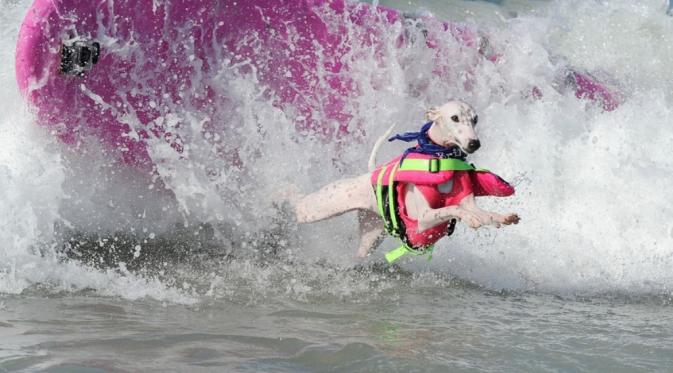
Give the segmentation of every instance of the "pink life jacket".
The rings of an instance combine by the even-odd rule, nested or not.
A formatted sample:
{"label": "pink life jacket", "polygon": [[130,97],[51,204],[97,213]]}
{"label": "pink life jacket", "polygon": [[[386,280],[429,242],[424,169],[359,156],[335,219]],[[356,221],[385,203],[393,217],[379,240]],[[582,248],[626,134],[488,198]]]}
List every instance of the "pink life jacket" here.
{"label": "pink life jacket", "polygon": [[[458,205],[467,195],[484,196],[509,196],[515,193],[514,188],[498,176],[486,170],[479,170],[462,160],[450,158],[438,158],[428,155],[410,152],[400,165],[401,156],[376,169],[371,175],[371,182],[375,189],[379,210],[389,233],[400,238],[406,248],[423,252],[448,233],[450,235],[455,222],[446,222],[420,232],[418,230],[418,221],[408,215],[405,203],[407,185],[411,183],[423,194],[431,208],[436,209],[449,206]],[[439,186],[452,181],[451,191],[440,192]]]}

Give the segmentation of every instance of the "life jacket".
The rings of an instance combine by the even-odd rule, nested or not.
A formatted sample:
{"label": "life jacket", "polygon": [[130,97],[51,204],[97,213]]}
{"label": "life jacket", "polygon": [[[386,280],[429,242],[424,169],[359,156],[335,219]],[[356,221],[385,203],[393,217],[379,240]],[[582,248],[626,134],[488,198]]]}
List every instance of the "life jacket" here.
{"label": "life jacket", "polygon": [[[460,159],[452,158],[439,158],[429,155],[410,152],[406,157],[401,156],[378,168],[372,173],[371,180],[376,196],[379,213],[383,219],[385,228],[388,233],[400,239],[402,245],[386,254],[386,259],[391,263],[408,253],[416,255],[431,254],[435,243],[444,236],[452,234],[456,223],[455,219],[438,225],[421,232],[418,231],[418,222],[407,214],[405,200],[407,184],[413,184],[423,194],[429,205],[433,209],[457,205],[468,195],[505,197],[514,194],[514,188],[500,177],[484,169],[477,169],[472,165]],[[446,186],[448,190],[440,190],[440,185]]]}

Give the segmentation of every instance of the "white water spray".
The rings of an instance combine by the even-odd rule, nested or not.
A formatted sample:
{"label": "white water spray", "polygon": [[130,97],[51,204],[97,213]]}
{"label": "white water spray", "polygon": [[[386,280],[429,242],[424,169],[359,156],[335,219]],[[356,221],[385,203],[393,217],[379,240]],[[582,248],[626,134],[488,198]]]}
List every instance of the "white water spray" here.
{"label": "white water spray", "polygon": [[[399,49],[395,43],[404,26],[397,24],[383,31],[384,50],[374,50],[354,45],[347,58],[361,94],[348,103],[353,127],[362,126],[362,135],[327,144],[293,131],[293,117],[274,106],[254,77],[223,66],[214,78],[230,100],[220,110],[227,115],[215,130],[228,131],[225,139],[212,141],[217,131],[204,135],[202,113],[174,107],[172,113],[191,125],[180,127],[180,135],[189,142],[184,156],[180,156],[162,142],[151,142],[149,150],[170,193],[140,192],[144,183],[116,194],[105,191],[106,177],[94,176],[94,189],[82,186],[73,161],[47,133],[35,127],[17,92],[11,62],[0,69],[3,117],[0,121],[0,208],[11,213],[0,218],[2,245],[0,249],[0,291],[16,293],[45,282],[60,290],[95,289],[101,293],[130,297],[149,296],[180,301],[191,300],[190,292],[120,270],[104,271],[60,259],[52,248],[54,222],[65,222],[79,229],[160,232],[186,216],[190,221],[212,221],[232,227],[237,240],[265,228],[277,215],[270,207],[278,186],[290,182],[309,192],[334,179],[366,172],[366,157],[377,137],[395,121],[399,132],[418,128],[425,109],[455,96],[472,103],[480,114],[480,134],[484,147],[470,160],[517,183],[517,197],[481,202],[493,210],[518,212],[523,220],[517,227],[473,231],[460,228],[453,237],[442,241],[429,268],[435,272],[451,274],[496,289],[507,288],[556,292],[667,292],[673,284],[669,271],[673,262],[673,210],[667,202],[666,191],[673,189],[671,110],[670,40],[673,24],[656,1],[634,4],[626,1],[547,3],[530,14],[522,4],[506,8],[476,2],[465,19],[485,34],[501,57],[496,64],[485,60],[474,50],[467,49],[446,33],[438,35],[438,50],[426,49],[422,42]],[[295,256],[353,266],[355,217],[348,216],[313,227],[301,227],[303,245],[291,249]],[[577,97],[561,83],[569,66],[582,68],[606,78],[625,95],[624,105],[609,113]],[[2,6],[1,59],[12,62],[16,31],[29,1]],[[220,294],[238,280],[252,279],[259,268],[253,265],[215,268],[209,294]],[[293,291],[316,292],[310,281],[325,281],[322,268],[309,266],[294,280]],[[332,283],[343,295],[356,288],[353,276]],[[396,155],[405,145],[384,145],[379,160]],[[231,167],[231,158],[211,156],[216,148],[229,155],[235,148],[238,167]],[[294,272],[264,267],[264,279]],[[443,15],[451,5],[429,4],[425,9]],[[404,266],[416,271],[429,265],[414,261]],[[534,87],[544,94],[537,100],[530,93]],[[133,171],[114,171],[135,179]],[[437,27],[433,20],[424,20],[425,27]],[[114,209],[100,194],[113,198]],[[325,13],[323,19],[342,22]],[[73,190],[80,207],[74,209]],[[117,191],[124,183],[113,182]],[[359,31],[348,24],[354,36]]]}

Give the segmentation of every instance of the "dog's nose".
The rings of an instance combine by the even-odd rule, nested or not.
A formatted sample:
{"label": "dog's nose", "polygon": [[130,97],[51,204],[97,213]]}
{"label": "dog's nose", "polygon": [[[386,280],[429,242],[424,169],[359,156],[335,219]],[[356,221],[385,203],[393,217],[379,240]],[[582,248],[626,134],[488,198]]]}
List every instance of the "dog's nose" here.
{"label": "dog's nose", "polygon": [[474,152],[480,148],[480,142],[477,138],[477,140],[471,140],[468,142],[468,146],[467,149],[470,153]]}

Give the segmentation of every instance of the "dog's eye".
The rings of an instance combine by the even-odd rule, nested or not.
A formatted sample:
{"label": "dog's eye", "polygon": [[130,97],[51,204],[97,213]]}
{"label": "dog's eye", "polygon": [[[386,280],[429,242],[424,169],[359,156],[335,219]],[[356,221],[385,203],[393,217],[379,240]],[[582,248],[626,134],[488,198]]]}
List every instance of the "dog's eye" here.
{"label": "dog's eye", "polygon": [[476,114],[475,116],[472,120],[472,124],[476,126],[478,122],[478,117]]}
{"label": "dog's eye", "polygon": [[455,122],[459,122],[459,119],[457,115],[454,115],[450,118]]}

